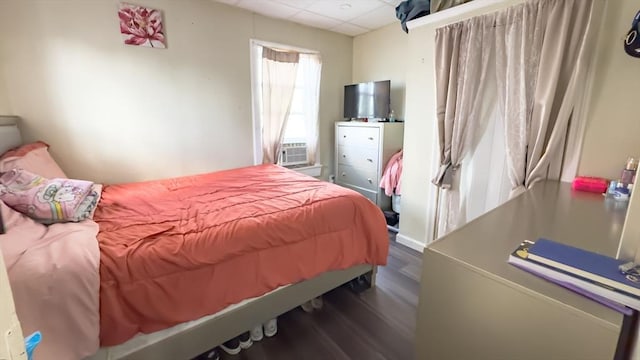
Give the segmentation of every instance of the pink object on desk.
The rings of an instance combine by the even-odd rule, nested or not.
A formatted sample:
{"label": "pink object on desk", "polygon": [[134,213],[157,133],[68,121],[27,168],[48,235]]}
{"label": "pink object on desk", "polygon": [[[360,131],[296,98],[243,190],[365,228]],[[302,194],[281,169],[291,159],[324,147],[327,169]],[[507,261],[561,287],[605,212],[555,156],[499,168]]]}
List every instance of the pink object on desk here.
{"label": "pink object on desk", "polygon": [[581,191],[597,193],[603,193],[607,191],[608,180],[603,178],[579,176],[575,178],[572,184],[572,187],[574,190]]}

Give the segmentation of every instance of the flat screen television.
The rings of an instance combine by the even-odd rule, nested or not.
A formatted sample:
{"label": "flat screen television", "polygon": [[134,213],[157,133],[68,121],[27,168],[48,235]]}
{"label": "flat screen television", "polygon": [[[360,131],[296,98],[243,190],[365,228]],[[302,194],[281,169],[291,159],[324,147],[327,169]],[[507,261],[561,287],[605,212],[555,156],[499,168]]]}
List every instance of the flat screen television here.
{"label": "flat screen television", "polygon": [[382,81],[370,82],[346,85],[344,89],[344,118],[352,119],[359,118],[388,118],[390,111],[390,80]]}

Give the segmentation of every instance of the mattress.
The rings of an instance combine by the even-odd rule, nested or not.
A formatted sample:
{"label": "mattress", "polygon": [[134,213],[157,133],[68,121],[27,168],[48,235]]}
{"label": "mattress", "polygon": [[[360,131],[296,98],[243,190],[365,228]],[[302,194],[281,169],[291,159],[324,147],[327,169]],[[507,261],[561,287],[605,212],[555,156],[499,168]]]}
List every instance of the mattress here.
{"label": "mattress", "polygon": [[360,264],[385,265],[388,252],[388,241],[384,216],[374,204],[356,192],[273,165],[263,165],[207,174],[150,182],[105,186],[94,220],[101,226],[98,238],[101,255],[100,276],[100,336],[103,347],[121,344],[139,333],[151,333],[215,313],[242,300],[262,295],[279,287],[312,278],[326,271],[344,269]]}

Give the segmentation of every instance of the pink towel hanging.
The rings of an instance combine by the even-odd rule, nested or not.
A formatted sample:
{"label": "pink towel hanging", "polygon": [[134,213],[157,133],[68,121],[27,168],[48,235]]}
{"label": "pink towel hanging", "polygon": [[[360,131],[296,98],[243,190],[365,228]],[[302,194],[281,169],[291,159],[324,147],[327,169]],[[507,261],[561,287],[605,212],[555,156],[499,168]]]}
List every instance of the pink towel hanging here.
{"label": "pink towel hanging", "polygon": [[400,195],[401,187],[402,164],[403,154],[403,150],[401,150],[393,155],[387,164],[384,171],[380,184],[380,188],[384,188],[386,196]]}

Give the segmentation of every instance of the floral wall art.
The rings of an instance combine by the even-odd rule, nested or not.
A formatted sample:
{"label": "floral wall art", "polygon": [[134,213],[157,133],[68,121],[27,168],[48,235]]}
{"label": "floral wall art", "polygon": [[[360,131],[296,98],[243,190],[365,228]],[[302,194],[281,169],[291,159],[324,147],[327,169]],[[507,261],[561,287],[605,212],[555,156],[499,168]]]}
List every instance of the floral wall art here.
{"label": "floral wall art", "polygon": [[125,44],[139,46],[158,48],[166,48],[166,42],[162,19],[162,15],[160,10],[129,4],[121,3],[119,9],[118,14],[120,22],[120,30]]}

